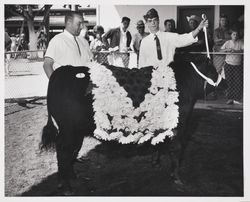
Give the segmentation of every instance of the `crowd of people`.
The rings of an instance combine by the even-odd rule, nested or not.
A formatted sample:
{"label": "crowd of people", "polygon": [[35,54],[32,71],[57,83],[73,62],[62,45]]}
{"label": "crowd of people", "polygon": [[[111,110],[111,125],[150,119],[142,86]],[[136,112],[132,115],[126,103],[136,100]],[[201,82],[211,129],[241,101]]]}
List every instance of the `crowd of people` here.
{"label": "crowd of people", "polygon": [[[65,65],[81,66],[90,61],[93,57],[93,52],[98,52],[103,50],[123,52],[134,51],[137,55],[138,66],[141,67],[155,64],[161,62],[167,65],[173,60],[176,53],[188,53],[181,56],[185,59],[192,61],[197,59],[197,55],[189,55],[188,52],[201,52],[206,51],[205,38],[203,27],[208,27],[208,21],[195,15],[187,16],[187,21],[190,29],[185,34],[178,34],[174,19],[166,19],[164,22],[164,31],[159,30],[160,20],[157,11],[152,8],[143,16],[144,20],[140,19],[136,24],[137,33],[131,34],[128,29],[130,25],[130,18],[126,16],[122,17],[121,26],[105,31],[103,27],[99,25],[94,27],[93,32],[86,31],[83,18],[80,13],[73,11],[68,13],[65,18],[65,31],[52,38],[47,48],[46,34],[41,33],[38,42],[38,49],[47,49],[44,62],[44,69],[49,78],[55,68]],[[242,99],[243,79],[242,54],[234,54],[243,52],[243,28],[239,26],[229,26],[229,22],[227,16],[221,14],[219,25],[212,34],[207,28],[208,43],[210,51],[232,53],[225,56],[221,55],[214,55],[213,58],[215,67],[219,73],[224,72],[227,79],[229,79],[228,100],[228,104],[232,104],[236,100]],[[8,49],[12,51],[21,50],[28,50],[28,45],[24,35],[19,36],[11,35],[11,44]],[[149,32],[145,32],[145,25],[147,25]],[[242,82],[232,82],[236,79]],[[84,38],[81,33],[84,29]]]}
{"label": "crowd of people", "polygon": [[[6,51],[16,52],[17,51],[22,51],[29,50],[29,43],[25,34],[26,33],[17,34],[13,33],[9,34],[8,31],[5,31],[5,37],[9,39],[10,39],[10,47],[9,45],[6,49]],[[42,31],[39,35],[37,43],[37,47],[39,50],[44,49],[46,49],[47,45],[47,43],[46,34],[43,32]]]}
{"label": "crowd of people", "polygon": [[[208,28],[207,32],[208,47],[210,52],[223,52],[227,53],[226,56],[222,54],[213,54],[213,61],[218,72],[223,74],[227,78],[228,84],[227,96],[228,100],[227,104],[231,104],[239,102],[242,102],[243,94],[243,55],[238,53],[243,53],[244,48],[243,43],[243,37],[244,29],[240,21],[230,26],[228,18],[226,15],[222,14],[219,21],[219,26],[212,32]],[[130,19],[126,16],[122,18],[121,26],[110,30],[105,33],[102,26],[98,26],[101,30],[101,32],[93,32],[96,34],[96,38],[91,43],[90,47],[92,51],[99,51],[104,50],[125,52],[131,50],[135,52],[138,56],[139,66],[144,66],[148,63],[141,62],[145,59],[139,57],[141,57],[145,57],[147,51],[151,51],[152,46],[145,51],[140,49],[142,40],[147,36],[151,34],[152,36],[152,30],[150,30],[150,26],[148,26],[150,33],[145,32],[145,24],[143,20],[139,20],[136,24],[137,32],[133,36],[128,30],[130,23]],[[178,47],[175,50],[175,59],[180,58],[189,61],[199,61],[203,59],[205,55],[189,54],[193,52],[206,52],[205,36],[204,32],[200,31],[197,36],[198,40],[190,45]],[[187,20],[189,27],[187,33],[192,32],[197,29],[202,20],[198,15],[187,16]],[[174,19],[166,19],[164,22],[164,32],[168,32],[177,33],[176,25]],[[167,55],[171,50],[171,42],[167,44],[163,49],[163,51],[167,50]],[[217,98],[216,92],[209,97],[213,100]],[[146,56],[146,60],[151,60],[149,56],[153,54],[151,52]],[[162,46],[164,46],[164,40],[160,40]],[[144,51],[144,53],[140,56],[140,51]],[[150,35],[146,40],[144,41],[150,40]],[[146,24],[148,24],[146,17],[145,20]],[[172,41],[176,43],[176,40]]]}

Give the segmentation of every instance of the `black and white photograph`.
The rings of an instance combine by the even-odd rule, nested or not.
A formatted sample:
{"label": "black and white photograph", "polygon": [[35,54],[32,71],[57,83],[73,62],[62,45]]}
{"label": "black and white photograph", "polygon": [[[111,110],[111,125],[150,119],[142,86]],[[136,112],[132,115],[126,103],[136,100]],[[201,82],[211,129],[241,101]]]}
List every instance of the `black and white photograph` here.
{"label": "black and white photograph", "polygon": [[248,86],[249,46],[249,24],[248,20],[249,6],[246,1],[141,1],[110,1],[111,2],[98,1],[50,1],[19,2],[5,1],[1,4],[2,27],[2,48],[1,96],[3,105],[1,109],[1,146],[2,196],[4,201],[21,199],[34,200],[38,197],[53,200],[65,199],[90,200],[126,200],[130,197],[135,200],[153,200],[166,201],[172,199],[176,201],[221,201],[250,202],[249,153],[247,131]]}

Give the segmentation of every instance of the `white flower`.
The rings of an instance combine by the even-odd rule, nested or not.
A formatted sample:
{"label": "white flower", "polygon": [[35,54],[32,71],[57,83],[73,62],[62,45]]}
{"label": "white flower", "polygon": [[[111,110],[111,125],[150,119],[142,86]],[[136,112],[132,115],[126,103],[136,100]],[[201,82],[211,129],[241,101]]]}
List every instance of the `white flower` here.
{"label": "white flower", "polygon": [[166,137],[167,136],[172,136],[173,132],[168,130],[169,131],[166,131],[157,135],[156,137],[152,138],[151,143],[153,145],[155,145],[161,142],[164,142],[164,140]]}
{"label": "white flower", "polygon": [[95,137],[99,139],[107,140],[108,138],[108,134],[104,131],[99,129],[95,129],[94,134]]}
{"label": "white flower", "polygon": [[134,142],[134,138],[132,134],[131,134],[126,137],[124,137],[124,136],[119,139],[119,142],[123,144],[128,144]]}
{"label": "white flower", "polygon": [[153,137],[153,133],[149,132],[151,133],[148,133],[139,139],[138,144],[141,144],[149,140]]}
{"label": "white flower", "polygon": [[121,136],[122,138],[123,133],[119,131],[120,132],[114,132],[110,133],[110,137],[112,140],[119,139],[120,139]]}

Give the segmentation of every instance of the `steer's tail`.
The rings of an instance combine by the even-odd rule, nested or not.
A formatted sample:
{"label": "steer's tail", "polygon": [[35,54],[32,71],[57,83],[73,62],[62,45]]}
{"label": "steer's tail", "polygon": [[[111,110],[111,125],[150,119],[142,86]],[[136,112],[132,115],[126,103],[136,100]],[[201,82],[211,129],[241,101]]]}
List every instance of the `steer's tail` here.
{"label": "steer's tail", "polygon": [[41,141],[40,145],[40,149],[42,150],[46,150],[55,149],[56,138],[58,134],[58,131],[53,122],[52,117],[50,113],[48,113],[48,119],[47,123],[44,127],[42,133]]}

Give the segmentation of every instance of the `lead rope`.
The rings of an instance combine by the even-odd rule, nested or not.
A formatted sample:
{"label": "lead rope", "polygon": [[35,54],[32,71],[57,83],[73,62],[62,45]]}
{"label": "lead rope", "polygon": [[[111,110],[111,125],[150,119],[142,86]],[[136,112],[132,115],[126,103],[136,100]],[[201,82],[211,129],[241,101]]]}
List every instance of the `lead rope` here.
{"label": "lead rope", "polygon": [[218,76],[217,81],[215,82],[211,79],[206,76],[198,70],[198,69],[193,62],[190,62],[193,67],[198,74],[206,81],[211,85],[215,87],[219,85],[219,84],[222,79],[222,77],[219,73]]}
{"label": "lead rope", "polygon": [[[204,25],[203,29],[205,36],[205,40],[206,48],[207,56],[210,60],[211,59],[209,51],[208,40],[207,34],[207,30],[205,26]],[[202,19],[204,20],[208,19],[207,18],[205,14],[202,14]]]}
{"label": "lead rope", "polygon": [[[206,27],[203,27],[203,29],[205,36],[205,42],[206,46],[207,56],[210,60],[211,58],[210,56],[208,44],[207,31]],[[206,90],[207,82],[205,79],[204,86],[204,103],[206,104],[207,97],[206,94]],[[202,14],[202,19],[206,20],[205,19],[207,18],[205,14]]]}

